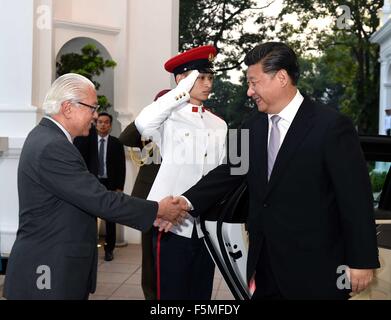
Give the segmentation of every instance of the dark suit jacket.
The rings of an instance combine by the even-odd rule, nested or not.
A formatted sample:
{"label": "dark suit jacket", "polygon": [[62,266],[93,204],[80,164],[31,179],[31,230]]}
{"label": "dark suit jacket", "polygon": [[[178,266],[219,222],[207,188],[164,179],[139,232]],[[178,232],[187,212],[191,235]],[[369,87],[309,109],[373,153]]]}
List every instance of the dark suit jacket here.
{"label": "dark suit jacket", "polygon": [[[130,197],[122,193],[109,191],[89,172],[81,155],[74,145],[69,142],[64,134],[52,121],[44,118],[37,127],[32,130],[26,140],[21,154],[18,171],[19,206],[20,210],[18,232],[9,260],[4,289],[5,297],[9,299],[82,299],[95,290],[97,271],[97,239],[96,216],[141,230],[146,230],[153,224],[158,208],[158,203]],[[41,266],[48,266],[50,270],[50,290],[38,290],[37,285],[40,275],[36,270]]]}
{"label": "dark suit jacket", "polygon": [[[109,191],[118,189],[123,190],[125,182],[126,172],[126,163],[124,150],[123,146],[117,138],[109,135],[108,139],[106,157],[107,181]],[[99,159],[98,156],[98,139],[95,127],[91,127],[89,136],[85,137],[77,137],[74,142],[74,145],[78,148],[84,159],[90,172],[97,176],[98,176]]]}
{"label": "dark suit jacket", "polygon": [[[146,199],[149,193],[157,174],[161,164],[156,164],[152,162],[152,163],[141,166],[135,182],[133,190],[131,195]],[[144,146],[141,139],[141,136],[137,129],[134,122],[131,122],[119,136],[119,141],[123,144],[130,147],[136,147],[142,149]]]}
{"label": "dark suit jacket", "polygon": [[267,114],[257,113],[243,128],[249,130],[249,170],[247,174],[239,176],[230,176],[230,165],[221,165],[211,172],[196,185],[184,194],[194,206],[195,210],[192,214],[197,215],[208,210],[211,206],[243,181],[247,181],[249,192],[249,213],[248,217],[249,243],[249,252],[247,268],[248,279],[254,273],[263,245],[266,244],[270,257],[270,263],[279,288],[284,297],[291,299],[302,298],[345,298],[348,292],[337,289],[337,268],[341,265],[347,265],[353,268],[379,268],[376,234],[373,212],[373,201],[367,169],[356,133],[350,120],[346,117],[328,108],[314,104],[306,97],[294,119],[279,151],[269,183],[267,179],[267,153],[268,123]]}

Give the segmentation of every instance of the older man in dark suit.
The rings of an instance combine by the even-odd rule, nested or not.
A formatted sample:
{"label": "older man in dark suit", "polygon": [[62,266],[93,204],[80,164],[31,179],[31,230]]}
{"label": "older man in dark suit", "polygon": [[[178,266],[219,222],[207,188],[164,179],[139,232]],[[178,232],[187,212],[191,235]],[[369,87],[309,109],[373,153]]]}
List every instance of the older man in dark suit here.
{"label": "older man in dark suit", "polygon": [[18,171],[18,185],[20,214],[17,238],[11,252],[5,281],[4,294],[7,299],[85,299],[95,290],[97,271],[97,239],[96,216],[143,230],[148,229],[156,219],[167,218],[176,223],[186,215],[185,211],[168,196],[159,203],[131,197],[119,192],[108,191],[88,170],[82,157],[71,141],[77,136],[88,135],[92,120],[97,117],[97,98],[95,88],[91,81],[77,74],[66,74],[57,79],[51,87],[45,99],[44,108],[47,114],[28,136],[22,150]]}
{"label": "older man in dark suit", "polygon": [[376,233],[373,211],[373,202],[368,173],[357,135],[351,121],[345,116],[329,108],[315,104],[308,98],[302,96],[296,86],[299,78],[299,69],[296,55],[291,48],[282,43],[270,42],[255,47],[246,57],[248,88],[247,94],[256,102],[259,112],[242,127],[249,132],[248,152],[249,158],[249,170],[238,175],[231,174],[234,166],[226,165],[219,166],[183,195],[195,206],[192,215],[196,216],[212,207],[215,202],[243,182],[247,182],[249,193],[249,213],[247,222],[249,234],[249,248],[247,268],[248,280],[255,275],[256,289],[253,299],[346,299],[350,291],[359,292],[365,289],[372,280],[374,269],[379,267]]}

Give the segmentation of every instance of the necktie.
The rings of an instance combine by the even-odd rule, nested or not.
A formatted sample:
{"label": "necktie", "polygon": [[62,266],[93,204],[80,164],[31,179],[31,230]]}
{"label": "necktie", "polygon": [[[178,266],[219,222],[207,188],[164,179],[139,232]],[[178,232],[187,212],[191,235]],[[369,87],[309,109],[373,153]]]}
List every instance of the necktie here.
{"label": "necktie", "polygon": [[277,115],[273,115],[271,118],[272,125],[271,126],[270,132],[270,136],[268,148],[268,179],[270,179],[270,177],[279,148],[280,144],[280,132],[278,127],[278,123],[281,118]]}
{"label": "necktie", "polygon": [[98,176],[101,177],[104,175],[104,140],[102,137],[99,142],[100,142],[99,148],[98,159],[99,163],[98,170]]}

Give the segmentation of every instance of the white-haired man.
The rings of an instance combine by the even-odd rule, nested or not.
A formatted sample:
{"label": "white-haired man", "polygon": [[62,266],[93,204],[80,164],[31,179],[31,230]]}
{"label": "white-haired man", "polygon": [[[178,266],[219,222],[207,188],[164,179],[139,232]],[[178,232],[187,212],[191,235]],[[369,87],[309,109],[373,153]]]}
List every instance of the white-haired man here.
{"label": "white-haired man", "polygon": [[97,98],[94,84],[84,77],[76,74],[66,74],[57,79],[50,88],[43,105],[47,115],[41,121],[28,135],[22,150],[18,171],[18,186],[20,211],[17,237],[10,256],[5,281],[4,294],[7,299],[87,299],[90,292],[95,292],[97,271],[97,240],[96,216],[142,230],[150,228],[156,218],[166,218],[178,223],[187,213],[167,197],[159,203],[130,197],[122,193],[109,191],[89,172],[81,155],[72,142],[74,137],[88,135],[92,120],[97,117]]}

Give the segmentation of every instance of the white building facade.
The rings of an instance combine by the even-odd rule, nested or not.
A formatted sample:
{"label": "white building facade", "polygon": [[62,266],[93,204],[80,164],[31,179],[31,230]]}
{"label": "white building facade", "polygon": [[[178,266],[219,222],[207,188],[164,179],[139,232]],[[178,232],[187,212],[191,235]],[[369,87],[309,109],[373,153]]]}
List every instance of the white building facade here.
{"label": "white building facade", "polygon": [[[0,21],[0,71],[0,191],[0,246],[2,255],[8,255],[15,239],[18,221],[17,169],[21,149],[28,133],[40,120],[42,116],[41,106],[46,92],[55,78],[55,62],[62,49],[71,42],[80,39],[92,40],[100,45],[111,59],[117,62],[110,79],[112,87],[113,109],[121,131],[132,121],[142,108],[150,103],[157,92],[162,89],[171,87],[172,79],[163,67],[165,61],[178,52],[179,0],[11,0],[0,0],[0,7],[2,14]],[[125,192],[130,193],[138,170],[127,160],[127,175]],[[138,243],[140,238],[139,232],[126,227],[124,231],[124,237],[127,242]]]}
{"label": "white building facade", "polygon": [[391,13],[391,0],[385,0],[383,8],[379,11],[380,25],[378,30],[371,36],[370,41],[374,43],[378,43],[380,46],[380,54],[379,61],[381,65],[380,68],[380,85],[379,108],[379,134],[384,135],[386,134],[386,118],[386,110],[391,108],[391,21],[390,17]]}

